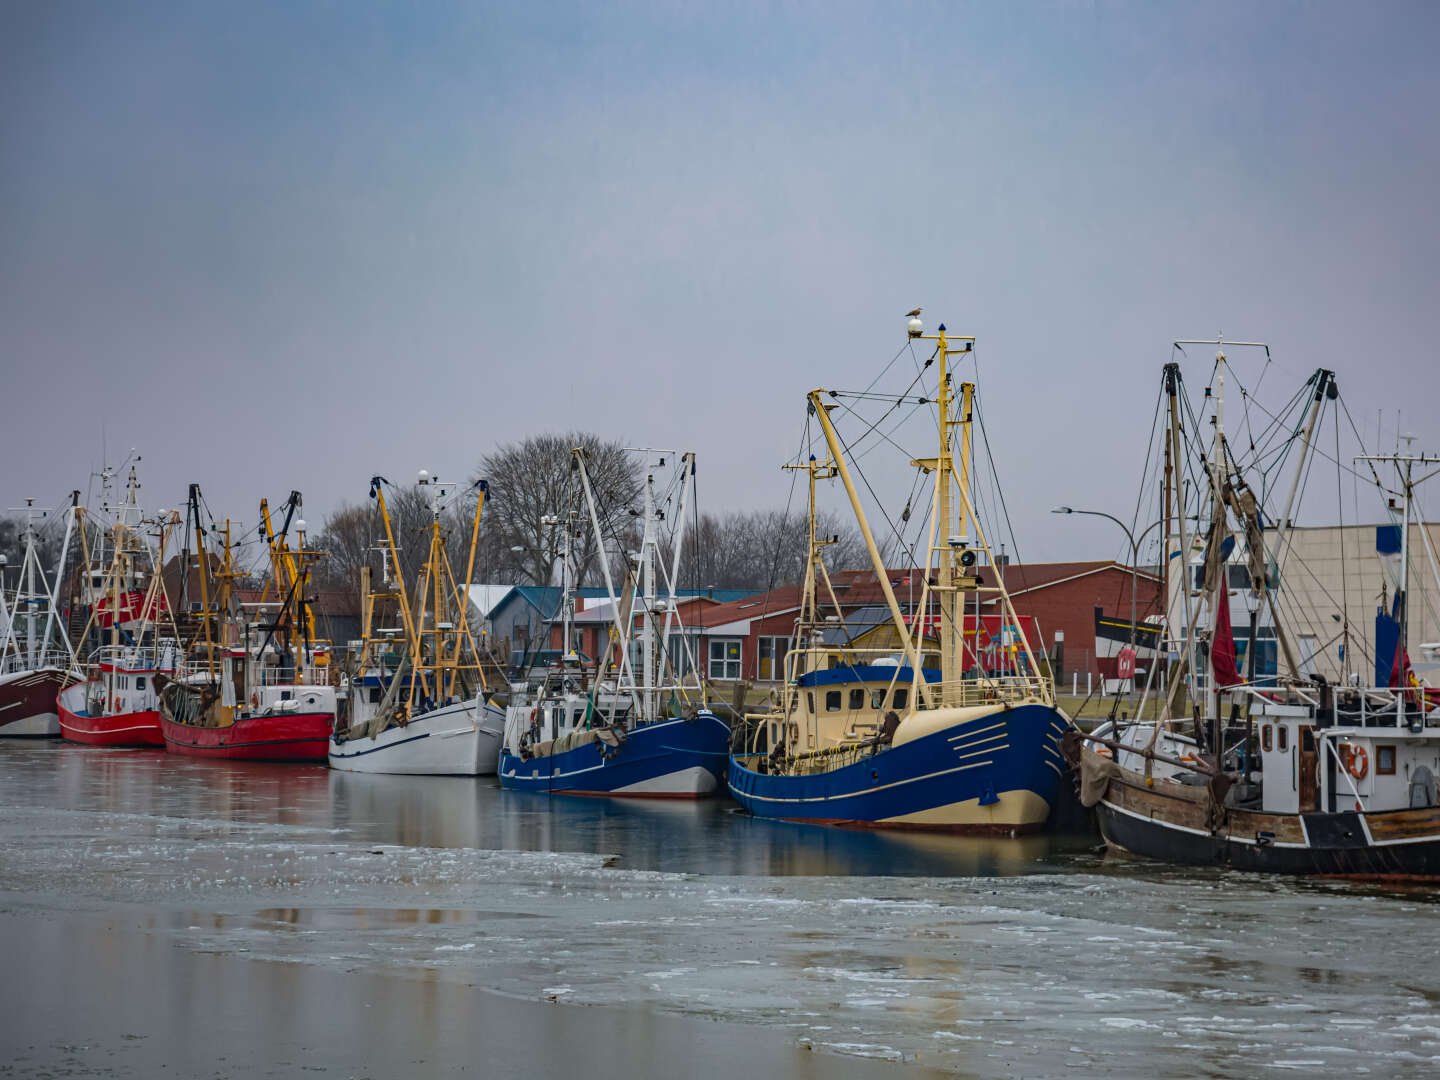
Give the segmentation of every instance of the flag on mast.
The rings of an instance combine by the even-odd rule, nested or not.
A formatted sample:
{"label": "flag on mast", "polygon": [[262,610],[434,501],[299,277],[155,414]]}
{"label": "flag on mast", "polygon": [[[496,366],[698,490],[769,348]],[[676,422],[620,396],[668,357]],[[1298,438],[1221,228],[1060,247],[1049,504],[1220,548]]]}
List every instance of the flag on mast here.
{"label": "flag on mast", "polygon": [[1238,675],[1236,647],[1231,623],[1228,588],[1222,587],[1218,591],[1218,606],[1216,627],[1211,651],[1212,667],[1217,687],[1228,687],[1236,685],[1243,681]]}

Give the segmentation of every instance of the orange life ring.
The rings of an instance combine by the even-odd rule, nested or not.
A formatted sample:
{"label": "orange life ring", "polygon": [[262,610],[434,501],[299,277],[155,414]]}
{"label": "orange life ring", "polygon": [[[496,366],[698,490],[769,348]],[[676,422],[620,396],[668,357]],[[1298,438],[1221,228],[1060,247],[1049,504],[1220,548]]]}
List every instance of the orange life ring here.
{"label": "orange life ring", "polygon": [[1368,774],[1368,752],[1364,746],[1347,744],[1342,752],[1347,772],[1356,780],[1362,779]]}

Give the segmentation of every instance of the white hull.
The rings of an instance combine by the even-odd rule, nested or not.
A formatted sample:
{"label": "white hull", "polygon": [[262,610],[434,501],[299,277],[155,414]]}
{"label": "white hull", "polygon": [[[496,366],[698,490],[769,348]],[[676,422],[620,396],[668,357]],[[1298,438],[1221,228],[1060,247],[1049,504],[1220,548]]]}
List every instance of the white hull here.
{"label": "white hull", "polygon": [[500,710],[483,702],[469,701],[426,713],[403,727],[391,726],[373,738],[363,736],[338,742],[332,737],[329,747],[329,763],[332,768],[345,771],[393,774],[432,775],[490,775],[496,773],[499,751],[504,729],[504,716]]}

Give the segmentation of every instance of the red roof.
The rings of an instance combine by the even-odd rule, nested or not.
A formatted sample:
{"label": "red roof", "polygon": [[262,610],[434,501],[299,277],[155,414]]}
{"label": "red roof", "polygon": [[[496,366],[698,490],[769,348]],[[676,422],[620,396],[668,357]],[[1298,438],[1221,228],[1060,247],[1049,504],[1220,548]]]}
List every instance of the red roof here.
{"label": "red roof", "polygon": [[[779,614],[798,608],[801,602],[801,586],[787,585],[740,600],[705,609],[699,619],[686,619],[689,625],[712,627]],[[1007,565],[1001,569],[1004,581],[1012,592],[1040,588],[1068,579],[1113,568],[1129,574],[1129,567],[1110,560]],[[838,600],[844,608],[887,605],[885,594],[872,569],[832,571],[830,577]],[[892,589],[903,608],[909,602],[919,600],[919,592],[924,583],[924,573],[913,569],[892,569],[887,572]],[[816,589],[822,609],[831,606],[822,582]],[[1139,570],[1140,577],[1156,581],[1155,575]],[[982,579],[992,568],[981,568]]]}

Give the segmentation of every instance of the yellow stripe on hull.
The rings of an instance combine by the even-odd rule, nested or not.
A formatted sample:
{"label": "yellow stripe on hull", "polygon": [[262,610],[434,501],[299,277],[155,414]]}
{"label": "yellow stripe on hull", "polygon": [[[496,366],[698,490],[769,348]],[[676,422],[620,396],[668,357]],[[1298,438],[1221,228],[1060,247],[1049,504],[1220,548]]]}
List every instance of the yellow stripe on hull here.
{"label": "yellow stripe on hull", "polygon": [[883,824],[927,828],[974,829],[978,831],[1026,831],[1041,828],[1048,817],[1050,808],[1046,800],[1032,791],[1016,790],[1000,794],[997,802],[982,806],[978,798],[961,801],[908,814],[883,819]]}

